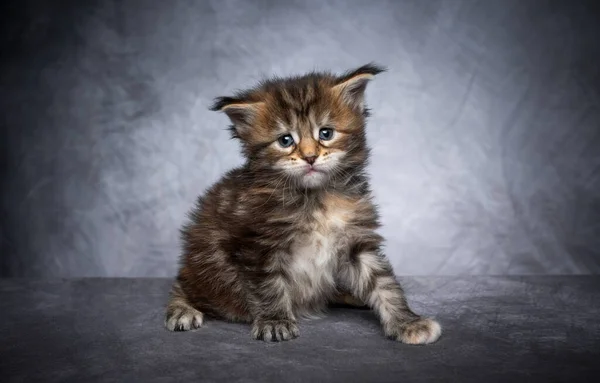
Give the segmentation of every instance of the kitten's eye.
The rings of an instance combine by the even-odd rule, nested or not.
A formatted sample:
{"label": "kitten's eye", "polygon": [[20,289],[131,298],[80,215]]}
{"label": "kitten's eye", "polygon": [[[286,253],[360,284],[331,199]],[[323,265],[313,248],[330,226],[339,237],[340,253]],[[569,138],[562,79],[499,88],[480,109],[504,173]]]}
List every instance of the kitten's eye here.
{"label": "kitten's eye", "polygon": [[321,128],[319,132],[319,139],[325,141],[331,140],[333,138],[333,134],[334,132],[332,128]]}
{"label": "kitten's eye", "polygon": [[288,134],[289,135],[286,135],[279,137],[278,142],[281,147],[285,148],[289,147],[294,144],[294,140],[292,136]]}

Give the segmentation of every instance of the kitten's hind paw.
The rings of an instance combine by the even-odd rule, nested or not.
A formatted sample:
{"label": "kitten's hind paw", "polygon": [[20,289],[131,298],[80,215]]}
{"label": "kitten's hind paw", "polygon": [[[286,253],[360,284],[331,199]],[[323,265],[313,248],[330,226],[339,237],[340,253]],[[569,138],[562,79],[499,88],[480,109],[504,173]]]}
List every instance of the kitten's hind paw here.
{"label": "kitten's hind paw", "polygon": [[256,320],[253,324],[251,334],[254,339],[266,341],[285,341],[293,339],[299,336],[299,331],[295,321],[287,320]]}
{"label": "kitten's hind paw", "polygon": [[173,331],[186,331],[202,327],[203,321],[203,314],[199,311],[190,307],[185,308],[176,308],[167,312],[165,322],[165,326],[168,330]]}
{"label": "kitten's hind paw", "polygon": [[387,326],[386,331],[387,336],[407,344],[429,344],[438,340],[442,332],[440,324],[436,321],[430,318],[420,318],[410,322],[395,322]]}

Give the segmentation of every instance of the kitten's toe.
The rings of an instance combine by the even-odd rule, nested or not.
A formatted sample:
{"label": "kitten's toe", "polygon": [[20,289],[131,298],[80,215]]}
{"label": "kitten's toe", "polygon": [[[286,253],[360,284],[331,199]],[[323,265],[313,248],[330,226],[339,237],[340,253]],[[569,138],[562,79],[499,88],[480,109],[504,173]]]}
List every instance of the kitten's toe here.
{"label": "kitten's toe", "polygon": [[270,320],[264,321],[258,320],[253,325],[251,334],[254,339],[266,341],[283,341],[290,340],[299,336],[299,331],[295,322],[288,320]]}
{"label": "kitten's toe", "polygon": [[165,326],[168,330],[173,331],[186,331],[202,327],[203,321],[203,314],[199,311],[192,308],[183,308],[181,309],[176,309],[170,312],[168,312],[165,321]]}
{"label": "kitten's toe", "polygon": [[386,335],[404,343],[416,345],[417,344],[429,344],[438,340],[442,332],[440,324],[436,321],[430,318],[419,318],[419,319],[406,323],[399,322],[394,324],[386,331]]}

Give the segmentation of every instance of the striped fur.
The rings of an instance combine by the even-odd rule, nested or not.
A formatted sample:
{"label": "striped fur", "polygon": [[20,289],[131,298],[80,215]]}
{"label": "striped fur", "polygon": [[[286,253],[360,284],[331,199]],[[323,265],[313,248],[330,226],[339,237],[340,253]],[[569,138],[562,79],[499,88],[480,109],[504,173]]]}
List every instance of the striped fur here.
{"label": "striped fur", "polygon": [[[180,267],[166,315],[166,327],[171,330],[187,330],[201,326],[205,316],[251,323],[253,338],[267,340],[288,340],[298,336],[298,318],[321,313],[330,302],[337,302],[368,305],[377,313],[387,336],[406,343],[430,343],[438,338],[441,330],[437,322],[417,315],[411,311],[389,263],[381,250],[383,238],[375,232],[380,223],[365,171],[369,155],[365,133],[365,123],[368,113],[364,100],[366,84],[384,69],[370,64],[339,76],[327,73],[316,73],[288,78],[277,78],[262,82],[252,89],[216,99],[212,109],[224,112],[230,118],[232,137],[240,140],[246,164],[228,173],[201,196],[182,230],[183,251]],[[280,140],[286,135],[291,145],[284,146]],[[331,136],[324,135],[322,128],[331,131]]]}

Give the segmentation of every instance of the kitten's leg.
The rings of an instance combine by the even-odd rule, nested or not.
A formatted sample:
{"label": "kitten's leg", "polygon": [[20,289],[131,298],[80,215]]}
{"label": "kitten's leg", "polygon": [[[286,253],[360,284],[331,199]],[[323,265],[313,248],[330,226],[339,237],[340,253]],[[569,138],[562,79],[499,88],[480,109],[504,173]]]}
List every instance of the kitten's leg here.
{"label": "kitten's leg", "polygon": [[254,296],[256,301],[254,318],[251,334],[254,339],[269,341],[283,341],[292,339],[299,336],[299,332],[296,319],[293,312],[291,293],[289,284],[280,270],[273,271],[272,269],[265,273],[261,281],[253,290]]}
{"label": "kitten's leg", "polygon": [[171,331],[185,331],[201,327],[203,322],[203,313],[197,310],[190,305],[181,288],[179,282],[175,282],[171,290],[169,302],[167,306],[165,321],[165,327]]}
{"label": "kitten's leg", "polygon": [[359,244],[353,248],[362,250],[351,253],[349,261],[341,266],[339,278],[342,284],[347,288],[351,290],[354,295],[368,304],[379,316],[385,335],[391,338],[410,344],[426,344],[435,342],[441,334],[441,326],[434,319],[421,317],[413,312],[408,305],[402,288],[394,275],[393,270],[388,260],[381,254],[378,246],[368,246],[368,244]]}

